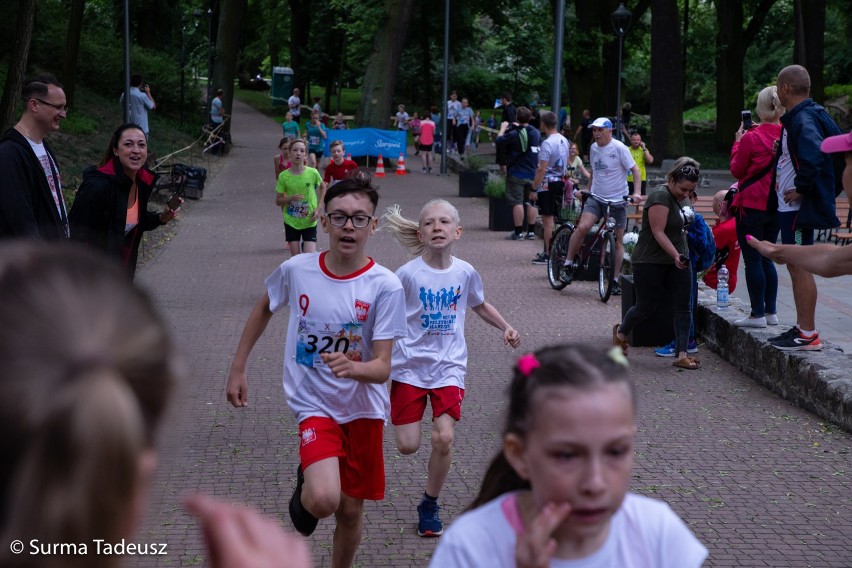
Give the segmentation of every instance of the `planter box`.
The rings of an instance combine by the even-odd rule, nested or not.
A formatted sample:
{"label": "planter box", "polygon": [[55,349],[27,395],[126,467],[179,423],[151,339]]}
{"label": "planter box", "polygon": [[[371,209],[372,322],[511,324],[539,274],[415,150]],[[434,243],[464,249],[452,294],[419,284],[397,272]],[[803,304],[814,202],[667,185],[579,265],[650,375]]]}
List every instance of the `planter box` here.
{"label": "planter box", "polygon": [[494,231],[514,231],[513,206],[505,199],[489,198],[489,214],[488,229]]}
{"label": "planter box", "polygon": [[459,174],[459,197],[485,197],[484,189],[488,176],[488,171],[461,171]]}
{"label": "planter box", "polygon": [[[667,345],[674,337],[674,308],[666,299],[665,294],[659,302],[655,311],[651,317],[635,326],[633,330],[628,336],[628,340],[631,346],[642,347],[657,347]],[[619,279],[622,291],[622,321],[626,313],[635,303],[635,292],[633,275],[622,274]]]}

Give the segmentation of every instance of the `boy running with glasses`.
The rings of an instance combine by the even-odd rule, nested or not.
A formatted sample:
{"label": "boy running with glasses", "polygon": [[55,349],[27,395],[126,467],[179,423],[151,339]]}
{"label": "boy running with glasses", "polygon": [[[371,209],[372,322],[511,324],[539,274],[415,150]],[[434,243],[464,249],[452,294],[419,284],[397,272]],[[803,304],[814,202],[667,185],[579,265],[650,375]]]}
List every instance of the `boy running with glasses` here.
{"label": "boy running with glasses", "polygon": [[299,424],[300,441],[296,488],[289,504],[289,514],[295,528],[306,537],[313,533],[320,518],[335,515],[336,523],[332,556],[332,566],[351,566],[361,539],[364,499],[380,500],[384,499],[383,426],[389,414],[389,397],[384,383],[389,379],[393,341],[407,335],[403,288],[397,276],[365,255],[366,240],[376,231],[378,220],[374,215],[379,198],[368,173],[362,169],[331,187],[324,196],[325,213],[320,217],[322,228],[329,236],[330,246],[327,252],[296,255],[282,264],[266,279],[266,293],[259,299],[248,318],[230,370],[226,397],[236,408],[248,405],[246,364],[250,353],[275,312],[289,306],[289,322],[284,357],[284,388],[287,401]]}

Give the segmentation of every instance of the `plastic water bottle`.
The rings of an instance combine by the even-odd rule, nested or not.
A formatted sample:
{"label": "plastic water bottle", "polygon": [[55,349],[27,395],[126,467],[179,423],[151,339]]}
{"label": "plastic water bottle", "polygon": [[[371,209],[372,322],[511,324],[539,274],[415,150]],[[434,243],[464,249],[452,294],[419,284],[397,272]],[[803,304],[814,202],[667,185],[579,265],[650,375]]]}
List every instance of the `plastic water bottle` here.
{"label": "plastic water bottle", "polygon": [[718,281],[717,286],[717,310],[722,311],[728,309],[730,304],[729,297],[729,288],[728,284],[729,280],[729,272],[726,266],[722,264],[717,273],[717,277]]}

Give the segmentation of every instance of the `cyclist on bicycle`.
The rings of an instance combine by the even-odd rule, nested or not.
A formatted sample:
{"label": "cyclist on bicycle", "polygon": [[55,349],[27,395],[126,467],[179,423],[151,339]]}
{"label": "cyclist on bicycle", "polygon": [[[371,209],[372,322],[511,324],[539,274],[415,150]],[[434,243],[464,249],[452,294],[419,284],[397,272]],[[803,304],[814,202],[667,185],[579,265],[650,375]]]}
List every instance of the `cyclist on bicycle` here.
{"label": "cyclist on bicycle", "polygon": [[633,192],[631,202],[636,203],[641,202],[641,178],[639,169],[632,157],[627,146],[612,137],[612,122],[603,116],[592,122],[593,142],[590,151],[591,174],[589,183],[590,197],[586,202],[578,224],[569,242],[564,274],[568,279],[572,278],[575,267],[573,261],[589,230],[604,214],[606,203],[610,202],[610,215],[616,220],[616,243],[614,267],[616,282],[612,294],[621,295],[616,276],[620,274],[623,257],[623,236],[626,225],[626,204],[623,200],[625,196],[628,172],[633,172]]}

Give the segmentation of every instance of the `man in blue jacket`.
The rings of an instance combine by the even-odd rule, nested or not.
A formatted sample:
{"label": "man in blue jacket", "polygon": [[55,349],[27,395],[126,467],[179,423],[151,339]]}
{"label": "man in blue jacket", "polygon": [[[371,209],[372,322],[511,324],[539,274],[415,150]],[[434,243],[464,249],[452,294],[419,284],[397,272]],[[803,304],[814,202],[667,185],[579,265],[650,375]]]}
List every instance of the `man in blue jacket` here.
{"label": "man in blue jacket", "polygon": [[506,163],[501,163],[501,169],[506,171],[506,198],[513,206],[513,214],[515,229],[506,239],[511,240],[524,240],[524,203],[527,203],[527,219],[528,229],[525,238],[532,239],[536,238],[533,229],[538,210],[528,201],[538,164],[538,155],[541,143],[541,133],[529,125],[531,110],[525,107],[518,107],[516,117],[517,123],[502,122],[496,141],[498,153],[504,157]]}
{"label": "man in blue jacket", "polygon": [[47,240],[63,240],[69,238],[69,227],[58,162],[45,139],[50,132],[59,130],[61,121],[66,118],[68,109],[64,90],[53,75],[41,75],[25,81],[21,92],[24,110],[21,120],[7,131],[0,143],[0,238],[25,237]]}
{"label": "man in blue jacket", "polygon": [[[783,195],[786,202],[801,200],[799,212],[794,222],[794,229],[830,229],[839,226],[835,206],[835,184],[832,158],[821,151],[820,146],[824,138],[842,133],[824,108],[809,98],[811,80],[806,69],[798,64],[783,68],[777,78],[777,92],[780,103],[787,109],[781,120],[792,167],[795,169],[795,190]],[[793,293],[797,315],[797,325],[781,335],[769,339],[770,344],[780,350],[791,351],[815,351],[823,348],[815,323],[817,289],[813,274],[802,270],[790,270]]]}

